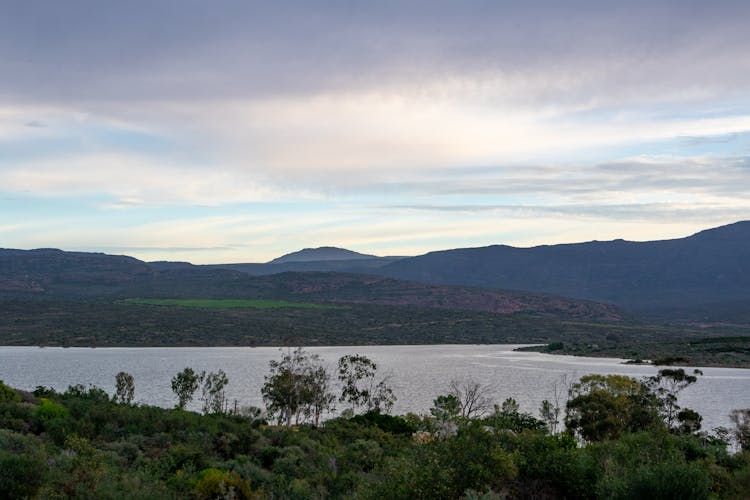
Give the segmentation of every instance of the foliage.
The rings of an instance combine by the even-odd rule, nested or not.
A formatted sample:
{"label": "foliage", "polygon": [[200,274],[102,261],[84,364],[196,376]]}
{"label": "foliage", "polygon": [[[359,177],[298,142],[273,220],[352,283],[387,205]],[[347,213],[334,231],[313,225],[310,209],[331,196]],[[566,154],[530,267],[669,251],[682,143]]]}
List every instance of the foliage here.
{"label": "foliage", "polygon": [[495,405],[493,413],[484,419],[484,422],[496,431],[506,431],[521,432],[526,430],[541,431],[546,429],[544,422],[535,418],[530,414],[525,412],[521,412],[518,403],[512,398],[507,398],[501,406]]}
{"label": "foliage", "polygon": [[433,402],[433,406],[430,410],[431,415],[437,420],[441,422],[446,422],[455,420],[460,415],[461,403],[455,395],[450,394],[448,395],[439,395]]}
{"label": "foliage", "polygon": [[572,386],[567,406],[566,427],[586,441],[600,441],[606,439],[616,439],[625,433],[638,431],[655,427],[661,423],[658,412],[659,408],[658,402],[647,386],[635,379],[620,375],[588,375],[581,378],[579,382]]}
{"label": "foliage", "polygon": [[66,391],[63,393],[63,397],[67,397],[102,402],[109,402],[111,397],[102,389],[96,386],[90,386],[87,388],[81,384],[77,384],[68,387]]}
{"label": "foliage", "polygon": [[195,487],[195,491],[199,499],[223,499],[228,498],[240,500],[249,499],[261,498],[260,493],[252,490],[249,480],[243,478],[235,471],[224,471],[212,468],[202,470],[199,474]]}
{"label": "foliage", "polygon": [[[616,436],[582,444],[569,432],[550,434],[545,423],[524,412],[511,397],[495,407],[495,411],[483,418],[462,417],[454,395],[446,395],[435,404],[453,416],[453,433],[434,433],[441,415],[393,416],[374,411],[347,418],[341,417],[292,428],[264,425],[253,412],[248,418],[238,413],[200,413],[138,405],[120,405],[96,387],[73,386],[62,395],[46,389],[39,390],[39,399],[0,401],[0,498],[334,498],[425,498],[745,498],[750,484],[750,452],[731,453],[717,436],[669,432],[665,425],[651,425],[635,432],[625,425]],[[571,393],[572,399],[601,390],[617,401],[621,397],[628,416],[638,415],[630,405],[647,404],[657,423],[661,423],[656,398],[642,397],[638,381],[583,378]],[[301,367],[320,366],[300,352]],[[737,423],[743,426],[750,411],[737,412]],[[312,422],[313,416],[301,410],[300,420]]]}
{"label": "foliage", "polygon": [[203,413],[221,413],[226,411],[226,399],[225,388],[229,382],[228,378],[223,370],[220,369],[215,372],[211,372],[201,377],[203,385],[202,390]]}
{"label": "foliage", "polygon": [[175,375],[171,380],[171,388],[178,400],[176,408],[184,410],[187,404],[193,399],[194,395],[205,375],[205,372],[197,373],[190,367],[187,367]]}
{"label": "foliage", "polygon": [[383,411],[388,412],[392,407],[396,399],[385,378],[376,381],[377,364],[364,355],[345,355],[338,360],[338,378],[342,386],[342,392],[339,401],[349,403],[353,411],[362,406],[366,412],[375,411]]}
{"label": "foliage", "polygon": [[55,419],[63,418],[69,414],[68,409],[61,405],[55,402],[45,398],[41,398],[40,403],[33,411],[34,416],[44,422],[48,422]]}
{"label": "foliage", "polygon": [[[697,375],[702,375],[701,370],[695,369],[692,374],[687,374],[683,368],[673,369],[668,368],[659,370],[657,375],[647,378],[645,384],[650,391],[655,395],[660,405],[660,410],[668,428],[673,429],[677,427],[678,423],[678,417],[681,407],[677,404],[679,393],[689,386],[697,382]],[[682,417],[686,420],[691,420],[691,424],[682,428],[691,429],[696,426],[696,419],[691,417],[690,414],[684,413]],[[698,428],[694,430],[700,429],[700,421],[697,422]]]}
{"label": "foliage", "polygon": [[20,395],[16,391],[4,384],[2,380],[0,380],[0,402],[7,401],[20,401]]}
{"label": "foliage", "polygon": [[733,410],[730,414],[730,418],[734,426],[734,430],[733,432],[735,439],[742,450],[750,451],[750,409],[740,409],[738,410]]}
{"label": "foliage", "polygon": [[113,400],[123,404],[130,404],[134,398],[135,386],[133,376],[126,372],[119,372],[116,376],[116,391]]}
{"label": "foliage", "polygon": [[305,421],[312,421],[316,426],[324,412],[332,408],[335,397],[330,390],[330,378],[325,367],[321,365],[319,356],[308,353],[301,348],[285,352],[280,361],[272,360],[270,364],[270,374],[265,377],[265,383],[261,390],[268,414],[272,417],[276,417],[278,422],[288,425],[299,424]]}
{"label": "foliage", "polygon": [[377,411],[372,411],[364,414],[353,416],[350,420],[355,423],[367,426],[372,425],[384,431],[395,435],[400,434],[406,434],[410,435],[416,431],[416,427],[404,418],[399,416],[395,416],[381,413]]}
{"label": "foliage", "polygon": [[31,436],[25,436],[0,429],[0,498],[20,498],[33,497],[42,485],[44,468],[44,456],[39,449],[39,442]]}

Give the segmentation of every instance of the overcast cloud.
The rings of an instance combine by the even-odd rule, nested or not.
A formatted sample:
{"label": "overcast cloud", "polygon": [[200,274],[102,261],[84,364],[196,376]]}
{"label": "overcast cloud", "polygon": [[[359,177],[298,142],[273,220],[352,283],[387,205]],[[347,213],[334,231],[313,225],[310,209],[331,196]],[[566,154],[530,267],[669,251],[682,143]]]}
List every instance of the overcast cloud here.
{"label": "overcast cloud", "polygon": [[[684,235],[707,226],[750,218],[750,39],[750,3],[743,1],[560,2],[442,1],[355,2],[345,1],[65,1],[3,0],[0,9],[0,246],[133,249],[134,256],[171,258],[197,253],[201,262],[262,260],[302,246],[333,244],[370,252],[399,253],[493,243],[522,244],[613,237],[640,239]],[[252,234],[224,222],[237,218],[271,222]],[[215,222],[185,230],[180,226],[200,220]],[[562,213],[567,218],[564,230],[555,219]]]}

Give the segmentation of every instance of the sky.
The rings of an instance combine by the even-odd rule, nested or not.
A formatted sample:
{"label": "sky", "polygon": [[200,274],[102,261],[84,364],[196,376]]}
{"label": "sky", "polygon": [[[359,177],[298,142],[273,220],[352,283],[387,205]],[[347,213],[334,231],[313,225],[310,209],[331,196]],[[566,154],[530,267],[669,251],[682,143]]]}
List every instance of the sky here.
{"label": "sky", "polygon": [[96,0],[0,0],[0,247],[25,249],[45,247],[132,255],[143,260],[182,260],[196,263],[261,262],[301,248],[331,245],[379,255],[414,255],[441,249],[501,244],[521,246],[622,238],[638,241],[679,237],[750,217],[750,1],[521,1],[481,0],[362,1]]}

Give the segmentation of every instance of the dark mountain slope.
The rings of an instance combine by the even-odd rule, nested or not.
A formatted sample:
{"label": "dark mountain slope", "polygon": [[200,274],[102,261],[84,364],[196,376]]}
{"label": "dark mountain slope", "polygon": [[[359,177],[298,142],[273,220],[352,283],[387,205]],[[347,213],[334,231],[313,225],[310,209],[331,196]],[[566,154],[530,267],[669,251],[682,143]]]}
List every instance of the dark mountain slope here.
{"label": "dark mountain slope", "polygon": [[286,299],[310,302],[326,302],[410,306],[508,314],[521,312],[552,317],[613,321],[622,319],[614,306],[533,293],[489,290],[466,287],[429,285],[383,277],[332,272],[285,273],[262,276],[253,276],[229,269],[185,264],[167,265],[157,271],[144,262],[128,257],[88,253],[65,252],[58,250],[0,251],[0,298],[36,297],[66,300],[87,299],[113,300],[134,297],[169,298],[211,298]]}
{"label": "dark mountain slope", "polygon": [[17,250],[0,249],[0,293],[10,293],[53,294],[63,296],[73,296],[107,294],[142,283],[150,279],[154,272],[147,264],[131,257],[110,255],[98,253],[68,252],[55,249]]}
{"label": "dark mountain slope", "polygon": [[364,254],[341,248],[333,247],[321,247],[317,248],[306,248],[302,250],[284,255],[269,262],[269,264],[278,264],[290,262],[331,261],[344,260],[367,259],[377,258],[376,256]]}
{"label": "dark mountain slope", "polygon": [[533,291],[614,303],[637,310],[649,310],[701,306],[729,302],[750,304],[750,252],[750,222],[746,221],[701,232],[687,238],[648,242],[611,241],[519,248],[504,246],[448,250],[400,260],[383,267],[377,273],[392,277],[436,284],[449,284]]}

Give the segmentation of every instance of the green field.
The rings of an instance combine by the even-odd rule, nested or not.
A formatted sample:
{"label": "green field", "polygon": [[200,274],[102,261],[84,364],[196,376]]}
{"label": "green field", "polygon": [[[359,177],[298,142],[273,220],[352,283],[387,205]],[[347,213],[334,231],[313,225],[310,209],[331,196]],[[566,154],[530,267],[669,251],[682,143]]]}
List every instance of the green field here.
{"label": "green field", "polygon": [[124,300],[126,303],[142,305],[173,306],[203,308],[248,308],[263,309],[286,308],[323,309],[335,309],[338,307],[311,303],[301,303],[278,300],[248,299],[146,299],[137,298]]}

